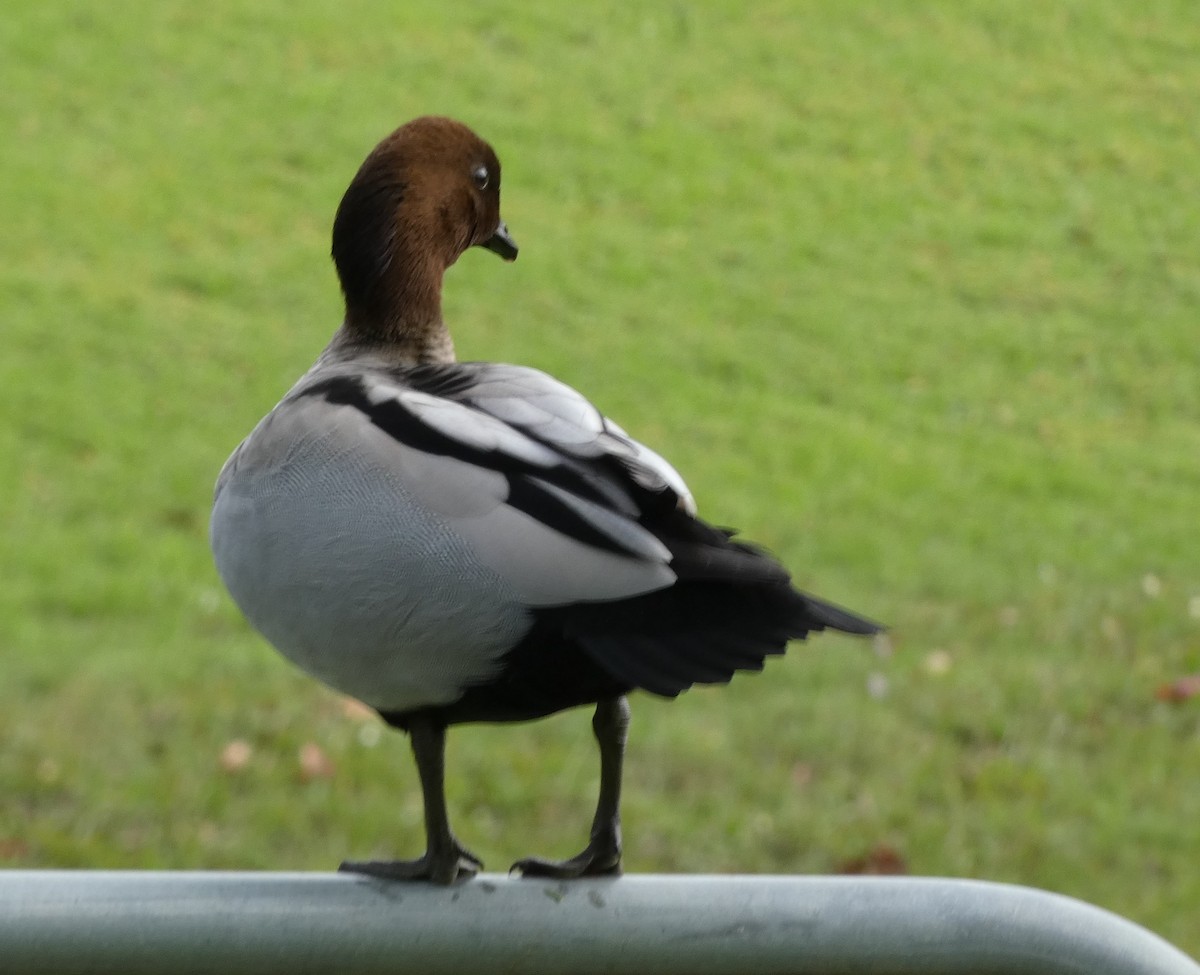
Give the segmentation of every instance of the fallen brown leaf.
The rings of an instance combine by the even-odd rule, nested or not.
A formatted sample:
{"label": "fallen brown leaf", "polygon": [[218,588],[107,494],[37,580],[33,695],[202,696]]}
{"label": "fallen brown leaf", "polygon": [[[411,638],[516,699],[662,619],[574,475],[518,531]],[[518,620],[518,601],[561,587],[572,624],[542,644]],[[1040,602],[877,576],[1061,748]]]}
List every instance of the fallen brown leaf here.
{"label": "fallen brown leaf", "polygon": [[900,875],[908,873],[908,865],[902,854],[889,844],[878,843],[864,855],[843,862],[838,868],[837,872],[842,874],[871,875]]}
{"label": "fallen brown leaf", "polygon": [[28,844],[23,840],[14,837],[12,838],[0,838],[0,859],[15,859],[23,856],[28,853],[29,849]]}
{"label": "fallen brown leaf", "polygon": [[353,697],[342,697],[340,703],[340,709],[344,717],[357,721],[366,722],[376,717],[376,710]]}
{"label": "fallen brown leaf", "polygon": [[1174,681],[1161,685],[1156,689],[1155,696],[1160,700],[1170,702],[1183,702],[1200,695],[1200,673],[1181,677]]}
{"label": "fallen brown leaf", "polygon": [[226,744],[220,755],[219,762],[222,769],[226,772],[232,774],[239,773],[247,767],[253,755],[253,748],[248,742],[242,739],[235,739]]}
{"label": "fallen brown leaf", "polygon": [[302,781],[307,782],[317,779],[332,778],[336,772],[336,768],[333,762],[315,742],[307,742],[299,749],[299,767]]}
{"label": "fallen brown leaf", "polygon": [[793,784],[799,788],[803,788],[809,785],[812,781],[815,774],[815,770],[812,764],[804,762],[798,762],[792,766],[791,775]]}

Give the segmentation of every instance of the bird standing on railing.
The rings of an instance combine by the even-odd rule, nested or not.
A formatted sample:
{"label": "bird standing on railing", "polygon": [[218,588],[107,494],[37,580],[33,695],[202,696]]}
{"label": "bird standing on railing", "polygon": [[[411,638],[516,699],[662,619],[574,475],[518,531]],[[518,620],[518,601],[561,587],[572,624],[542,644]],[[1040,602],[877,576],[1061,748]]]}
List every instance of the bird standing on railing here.
{"label": "bird standing on railing", "polygon": [[672,697],[696,683],[726,683],[736,670],[760,670],[767,655],[784,653],[788,641],[825,628],[870,635],[878,625],[792,588],[787,571],[766,553],[700,520],[681,476],[655,452],[635,441],[573,389],[530,367],[458,361],[440,309],[443,274],[469,246],[484,246],[511,262],[518,250],[500,215],[500,164],[491,147],[455,120],[427,116],[404,125],[372,150],[348,188],[335,217],[332,252],[345,298],[346,319],[316,363],[231,455],[218,480],[210,531],[219,574],[249,621],[288,658],[329,685],[374,707],[388,723],[409,733],[424,795],[427,851],[415,861],[344,863],[343,869],[379,876],[449,883],[482,867],[450,830],[443,787],[445,728],[455,723],[523,721],[592,702],[601,766],[599,798],[588,846],[569,860],[522,859],[513,868],[525,874],[564,878],[620,871],[619,799],[629,712],[626,695],[635,688]]}

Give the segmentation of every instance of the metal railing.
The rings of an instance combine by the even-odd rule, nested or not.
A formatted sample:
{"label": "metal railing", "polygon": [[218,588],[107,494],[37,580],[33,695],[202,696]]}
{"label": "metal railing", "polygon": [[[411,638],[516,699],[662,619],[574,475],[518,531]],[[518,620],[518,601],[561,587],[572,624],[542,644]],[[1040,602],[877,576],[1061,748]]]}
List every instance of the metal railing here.
{"label": "metal railing", "polygon": [[1200,966],[1166,942],[1130,921],[1074,899],[1023,887],[975,881],[920,878],[641,875],[564,883],[488,875],[448,888],[333,874],[177,872],[0,871],[0,973],[117,973],[121,975],[235,972],[241,975],[511,973],[554,975],[819,973],[893,975],[1052,975],[1200,975]]}

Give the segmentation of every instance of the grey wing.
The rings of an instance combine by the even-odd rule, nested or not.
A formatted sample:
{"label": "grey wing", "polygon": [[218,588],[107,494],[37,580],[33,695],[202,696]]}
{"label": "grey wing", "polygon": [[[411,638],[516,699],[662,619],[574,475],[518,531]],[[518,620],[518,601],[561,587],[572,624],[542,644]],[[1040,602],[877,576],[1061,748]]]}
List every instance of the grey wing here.
{"label": "grey wing", "polygon": [[411,495],[469,544],[479,562],[497,573],[525,606],[540,607],[620,599],[665,588],[675,581],[669,549],[638,521],[639,503],[635,495],[641,481],[667,485],[668,475],[681,482],[665,462],[645,458],[634,442],[615,429],[579,394],[539,372],[511,367],[440,367],[440,383],[431,382],[429,368],[401,373],[365,372],[316,375],[293,396],[323,398],[330,408],[356,409],[370,421],[370,432],[355,449],[371,451],[377,463],[389,467]]}
{"label": "grey wing", "polygon": [[456,368],[470,372],[471,382],[456,394],[462,400],[570,457],[595,460],[607,457],[617,461],[637,486],[652,492],[672,491],[677,498],[679,506],[690,514],[695,515],[694,500],[681,475],[659,454],[631,437],[576,390],[543,372],[528,367],[486,363],[465,363]]}

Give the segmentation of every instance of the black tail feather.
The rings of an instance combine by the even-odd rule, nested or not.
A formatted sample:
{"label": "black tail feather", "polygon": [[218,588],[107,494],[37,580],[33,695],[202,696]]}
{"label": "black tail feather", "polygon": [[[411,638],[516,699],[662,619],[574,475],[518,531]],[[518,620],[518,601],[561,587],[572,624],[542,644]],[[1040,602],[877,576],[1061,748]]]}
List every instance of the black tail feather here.
{"label": "black tail feather", "polygon": [[819,628],[829,628],[849,634],[867,636],[881,633],[885,629],[882,625],[867,618],[860,616],[834,604],[822,600],[805,593],[799,593],[806,605],[806,611],[809,618],[819,624]]}
{"label": "black tail feather", "polygon": [[792,587],[788,572],[765,551],[735,540],[731,531],[716,528],[674,509],[644,522],[671,551],[676,581],[664,589],[624,599],[535,609],[531,631],[506,657],[502,674],[466,691],[458,702],[441,710],[447,722],[523,720],[638,688],[671,698],[697,683],[727,683],[737,671],[762,671],[766,657],[785,653],[789,642],[827,628],[859,636],[881,632],[880,624]]}
{"label": "black tail feather", "polygon": [[800,593],[785,583],[749,584],[706,580],[694,582],[680,581],[670,588],[612,603],[582,604],[539,611],[539,615],[616,679],[659,695],[673,696],[696,683],[725,683],[739,670],[761,670],[766,657],[784,653],[789,642],[828,627],[854,633],[869,633],[877,631],[873,623]]}
{"label": "black tail feather", "polygon": [[761,670],[766,656],[784,653],[789,642],[828,628],[855,635],[871,635],[883,629],[877,623],[792,587],[787,571],[766,551],[735,539],[733,533],[675,511],[648,525],[670,550],[677,581],[666,589],[610,603],[581,604],[541,611],[548,618],[556,617],[564,635],[615,678],[660,695],[673,696],[695,683],[724,683],[738,670]]}

